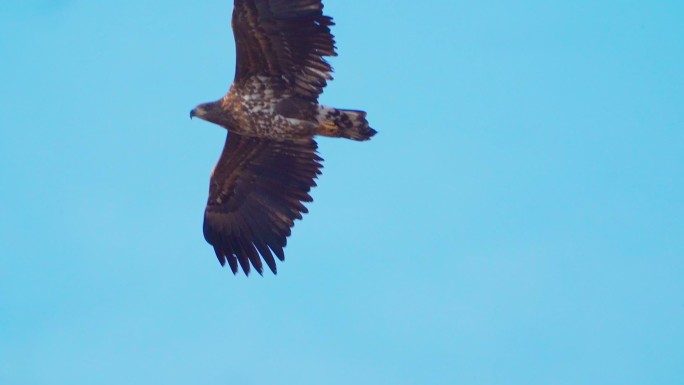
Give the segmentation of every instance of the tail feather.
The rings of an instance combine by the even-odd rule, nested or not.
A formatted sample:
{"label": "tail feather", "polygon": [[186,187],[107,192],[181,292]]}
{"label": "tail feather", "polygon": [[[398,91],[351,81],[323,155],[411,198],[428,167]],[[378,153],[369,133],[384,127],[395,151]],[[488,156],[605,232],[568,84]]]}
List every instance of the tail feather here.
{"label": "tail feather", "polygon": [[366,118],[366,112],[357,110],[345,110],[326,107],[320,107],[318,119],[321,126],[319,134],[326,136],[337,137],[341,137],[359,141],[363,141],[368,140],[378,132],[371,128]]}

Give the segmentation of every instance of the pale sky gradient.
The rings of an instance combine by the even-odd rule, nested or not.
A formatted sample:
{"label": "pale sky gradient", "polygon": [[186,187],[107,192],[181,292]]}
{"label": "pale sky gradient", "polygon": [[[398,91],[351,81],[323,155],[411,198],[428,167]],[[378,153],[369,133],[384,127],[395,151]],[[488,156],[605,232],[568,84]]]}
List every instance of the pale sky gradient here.
{"label": "pale sky gradient", "polygon": [[0,7],[0,333],[0,385],[143,384],[446,385],[641,385],[684,384],[684,22],[684,1],[454,1],[326,0],[326,12],[335,18],[339,57],[332,59],[337,73],[320,101],[339,107],[364,109],[379,134],[367,143],[325,139],[319,142],[325,167],[307,216],[295,226],[277,276],[235,276],[220,267],[200,228],[210,172],[225,142],[223,129],[188,117],[190,108],[225,94],[234,72],[234,46],[229,26],[232,4],[229,0],[169,1],[2,0]]}

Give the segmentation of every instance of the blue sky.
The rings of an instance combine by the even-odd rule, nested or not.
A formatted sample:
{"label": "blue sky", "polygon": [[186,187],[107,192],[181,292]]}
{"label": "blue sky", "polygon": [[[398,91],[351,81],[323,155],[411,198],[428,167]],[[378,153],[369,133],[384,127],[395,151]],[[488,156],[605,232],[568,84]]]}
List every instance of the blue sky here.
{"label": "blue sky", "polygon": [[200,231],[210,172],[220,153],[226,134],[218,127],[188,118],[188,111],[198,103],[216,99],[226,92],[234,72],[234,47],[229,25],[231,3],[225,0],[120,2],[12,0],[0,4],[0,176],[0,384],[483,384],[684,384],[684,82],[684,4],[680,1],[469,2],[455,1],[326,0],[326,12],[335,17],[339,56],[332,61],[337,73],[320,101],[333,106],[365,109],[379,134],[367,143],[322,139],[319,150],[326,161],[308,216],[296,224],[277,276],[235,276],[220,267]]}

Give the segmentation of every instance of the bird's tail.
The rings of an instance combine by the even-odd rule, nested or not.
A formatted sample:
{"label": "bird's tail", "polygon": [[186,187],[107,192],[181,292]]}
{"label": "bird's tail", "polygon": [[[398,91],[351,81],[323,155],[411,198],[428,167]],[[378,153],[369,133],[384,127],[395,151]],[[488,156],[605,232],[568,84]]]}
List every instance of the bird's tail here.
{"label": "bird's tail", "polygon": [[344,110],[321,106],[319,107],[318,120],[320,125],[319,134],[324,136],[335,137],[341,137],[359,141],[363,141],[368,140],[378,132],[370,127],[366,117],[366,112],[357,110]]}

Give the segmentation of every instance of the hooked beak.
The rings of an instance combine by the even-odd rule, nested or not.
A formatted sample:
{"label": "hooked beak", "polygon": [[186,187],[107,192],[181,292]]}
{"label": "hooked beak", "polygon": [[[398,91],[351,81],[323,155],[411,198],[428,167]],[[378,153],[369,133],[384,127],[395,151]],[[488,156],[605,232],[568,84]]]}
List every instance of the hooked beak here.
{"label": "hooked beak", "polygon": [[192,109],[190,112],[190,119],[191,119],[196,116],[196,112],[195,109]]}

